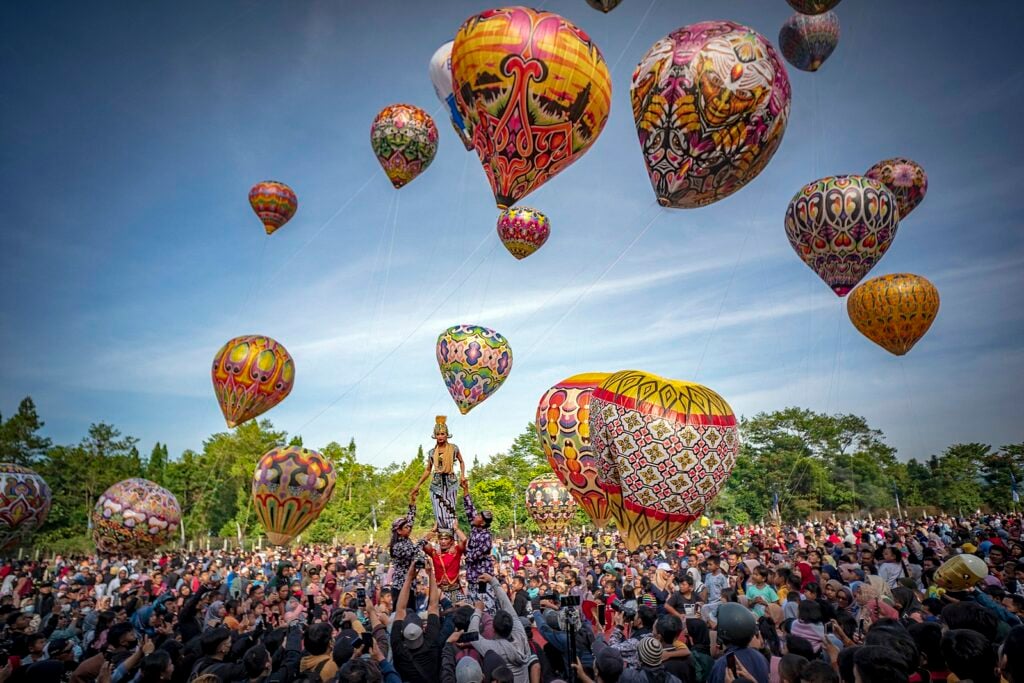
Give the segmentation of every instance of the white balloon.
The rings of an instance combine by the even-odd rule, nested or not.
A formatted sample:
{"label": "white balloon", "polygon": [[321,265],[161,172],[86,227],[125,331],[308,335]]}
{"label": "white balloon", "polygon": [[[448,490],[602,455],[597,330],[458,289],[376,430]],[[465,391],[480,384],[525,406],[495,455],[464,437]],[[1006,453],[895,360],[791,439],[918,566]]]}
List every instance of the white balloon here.
{"label": "white balloon", "polygon": [[438,48],[431,58],[429,65],[429,73],[436,95],[440,101],[448,106],[450,118],[454,129],[468,151],[472,149],[471,136],[467,127],[467,123],[457,108],[456,100],[454,95],[451,68],[451,54],[454,41],[449,41]]}

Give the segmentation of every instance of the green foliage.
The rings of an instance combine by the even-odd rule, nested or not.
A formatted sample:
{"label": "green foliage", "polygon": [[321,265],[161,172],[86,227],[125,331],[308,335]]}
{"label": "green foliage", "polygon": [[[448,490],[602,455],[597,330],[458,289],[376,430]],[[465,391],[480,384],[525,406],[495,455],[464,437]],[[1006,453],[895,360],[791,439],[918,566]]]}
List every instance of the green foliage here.
{"label": "green foliage", "polygon": [[44,457],[51,444],[50,439],[38,435],[45,423],[39,419],[32,397],[26,397],[21,402],[16,413],[5,421],[0,420],[0,461],[30,467],[37,461]]}

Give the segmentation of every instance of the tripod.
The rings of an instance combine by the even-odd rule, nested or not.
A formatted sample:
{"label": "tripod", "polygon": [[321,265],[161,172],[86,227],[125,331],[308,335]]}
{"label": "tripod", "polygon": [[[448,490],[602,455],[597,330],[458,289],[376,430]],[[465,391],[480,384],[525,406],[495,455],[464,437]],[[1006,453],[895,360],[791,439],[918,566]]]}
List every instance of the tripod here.
{"label": "tripod", "polygon": [[578,607],[572,606],[562,606],[560,610],[559,620],[563,631],[566,635],[565,665],[566,679],[567,683],[576,683],[576,674],[574,666],[577,659],[576,638],[578,631],[581,626],[581,621]]}

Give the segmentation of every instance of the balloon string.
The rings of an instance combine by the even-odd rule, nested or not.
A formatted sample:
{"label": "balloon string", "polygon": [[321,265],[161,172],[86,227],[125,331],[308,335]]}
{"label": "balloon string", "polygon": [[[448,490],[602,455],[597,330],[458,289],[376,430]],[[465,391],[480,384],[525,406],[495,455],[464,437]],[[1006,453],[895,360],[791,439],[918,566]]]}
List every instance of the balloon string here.
{"label": "balloon string", "polygon": [[619,55],[609,70],[614,71],[625,55],[627,51],[631,46],[648,17],[659,0],[651,0],[650,4],[638,23],[629,39]]}
{"label": "balloon string", "polygon": [[236,311],[231,327],[234,328],[243,312],[247,309],[248,304],[257,289],[261,279],[260,275],[268,241],[272,237],[266,234],[261,241],[261,245],[258,256],[255,263],[254,275],[240,306]]}
{"label": "balloon string", "polygon": [[[343,392],[315,415],[300,426],[295,432],[300,432],[318,419],[348,395],[380,367],[412,338],[448,301],[459,288],[451,288],[446,296],[438,302],[414,328],[393,348]],[[451,280],[472,258],[481,247],[489,240],[494,233],[489,230],[484,238],[459,266],[451,272],[448,278],[435,292],[435,297],[439,295]],[[485,259],[480,259],[471,271],[464,278],[469,279],[483,263]],[[492,245],[492,252],[499,244]]]}
{"label": "balloon string", "polygon": [[925,455],[923,446],[924,442],[920,427],[921,423],[917,418],[917,412],[913,407],[913,400],[905,365],[905,355],[896,359],[901,371],[905,388],[904,397],[910,421],[914,426],[914,431],[916,438],[919,453],[911,457],[919,457],[923,459]]}
{"label": "balloon string", "polygon": [[843,316],[845,299],[838,298],[836,325],[836,347],[833,362],[833,366],[831,371],[825,405],[825,415],[830,414],[833,390],[838,381],[839,366],[841,359],[842,335],[842,320]]}

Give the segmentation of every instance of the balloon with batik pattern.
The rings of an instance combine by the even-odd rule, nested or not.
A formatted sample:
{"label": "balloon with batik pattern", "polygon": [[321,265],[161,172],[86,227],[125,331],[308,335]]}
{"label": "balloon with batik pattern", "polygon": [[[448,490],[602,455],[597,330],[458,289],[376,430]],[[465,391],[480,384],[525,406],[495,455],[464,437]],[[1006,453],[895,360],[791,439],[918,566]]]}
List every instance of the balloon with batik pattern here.
{"label": "balloon with batik pattern", "polygon": [[297,196],[293,190],[286,184],[276,181],[264,181],[255,184],[250,190],[249,195],[250,205],[263,224],[267,235],[271,234],[288,222],[294,215],[298,206]]}
{"label": "balloon with batik pattern", "polygon": [[8,550],[26,542],[45,522],[51,507],[52,493],[45,480],[38,474],[29,468],[11,463],[0,463],[0,550]]}
{"label": "balloon with batik pattern", "polygon": [[540,529],[547,534],[557,534],[563,531],[571,522],[574,518],[577,506],[570,493],[553,474],[546,474],[536,477],[527,484],[525,497],[527,512]]}
{"label": "balloon with batik pattern", "polygon": [[270,450],[260,458],[253,477],[252,490],[255,511],[271,542],[277,545],[285,545],[295,538],[317,518],[330,499],[336,485],[336,475],[333,465],[318,452],[300,447],[290,446]]}
{"label": "balloon with batik pattern", "polygon": [[889,249],[898,229],[900,217],[896,197],[880,182],[861,176],[851,175],[826,177],[805,185],[788,204],[785,220],[785,230],[791,245],[801,259],[840,297],[844,296],[867,274]]}
{"label": "balloon with batik pattern", "polygon": [[631,90],[632,110],[644,160],[659,205],[674,208],[693,208],[713,203],[738,191],[764,169],[782,141],[789,115],[791,92],[787,71],[770,43],[753,29],[728,21],[709,21],[683,27],[654,43],[633,73]]}
{"label": "balloon with batik pattern", "polygon": [[586,0],[588,4],[593,8],[601,11],[607,13],[614,9],[620,4],[622,0]]}
{"label": "balloon with batik pattern", "polygon": [[439,335],[436,345],[436,357],[443,380],[451,396],[462,414],[466,414],[498,390],[509,374],[512,364],[512,350],[507,340],[497,331],[477,325],[462,324],[450,327]]}
{"label": "balloon with batik pattern", "polygon": [[593,391],[590,403],[590,435],[594,456],[598,461],[599,482],[607,497],[616,526],[631,550],[645,544],[657,542],[665,545],[678,537],[712,502],[730,475],[740,446],[736,417],[728,403],[717,393],[699,384],[664,378],[641,371],[627,370],[610,375]]}
{"label": "balloon with batik pattern", "polygon": [[457,33],[451,55],[453,84],[459,110],[467,119],[473,142],[500,209],[508,208],[576,161],[591,147],[607,122],[611,101],[611,79],[602,54],[587,34],[574,24],[555,13],[521,7],[510,7],[485,11],[466,20]]}
{"label": "balloon with batik pattern", "polygon": [[394,104],[384,108],[373,121],[371,128],[371,146],[378,160],[394,187],[400,189],[421,174],[431,163],[435,157],[438,143],[438,132],[432,117],[422,109],[408,104]]}
{"label": "balloon with batik pattern", "polygon": [[586,373],[569,377],[550,388],[541,398],[537,406],[535,426],[546,457],[554,473],[598,528],[605,528],[610,517],[606,495],[598,483],[598,470],[591,445],[589,418],[592,391],[609,375],[605,373]]}
{"label": "balloon with batik pattern", "polygon": [[550,234],[550,222],[546,215],[535,209],[527,207],[512,207],[501,212],[497,224],[497,232],[502,243],[509,252],[517,259],[523,259],[538,250],[546,241]]}
{"label": "balloon with batik pattern", "polygon": [[211,374],[215,392],[228,427],[233,428],[265,412],[279,403],[289,394],[294,384],[295,372],[293,359],[283,345],[269,337],[258,335],[247,335],[231,339],[215,355]]}
{"label": "balloon with batik pattern", "polygon": [[840,26],[838,16],[830,11],[817,15],[794,14],[783,24],[779,34],[779,46],[783,55],[789,63],[800,70],[813,72],[818,70],[835,49],[840,37]]}
{"label": "balloon with batik pattern", "polygon": [[451,54],[453,41],[448,41],[436,50],[429,63],[429,74],[437,97],[448,109],[453,128],[467,151],[473,149],[470,133],[465,120],[458,108],[453,90],[451,70]]}
{"label": "balloon with batik pattern", "polygon": [[178,533],[181,520],[181,509],[176,497],[168,490],[151,481],[140,478],[130,478],[112,485],[98,499],[92,513],[93,540],[99,550],[110,553],[140,554],[151,551],[171,541]]}
{"label": "balloon with batik pattern", "polygon": [[901,221],[905,219],[923,200],[927,192],[928,184],[927,175],[922,167],[912,160],[905,158],[892,158],[878,162],[867,171],[865,175],[884,184],[895,196],[898,203]]}
{"label": "balloon with batik pattern", "polygon": [[848,314],[852,323],[864,336],[895,355],[904,355],[928,332],[938,312],[940,303],[938,289],[924,277],[907,273],[900,273],[871,278],[852,291],[847,302]]}
{"label": "balloon with batik pattern", "polygon": [[790,6],[799,13],[807,15],[817,15],[829,11],[838,5],[841,0],[787,0]]}

